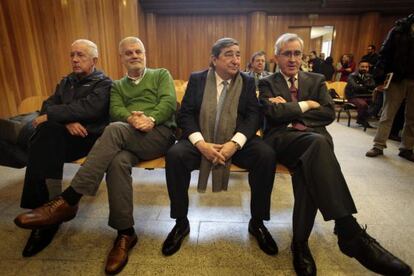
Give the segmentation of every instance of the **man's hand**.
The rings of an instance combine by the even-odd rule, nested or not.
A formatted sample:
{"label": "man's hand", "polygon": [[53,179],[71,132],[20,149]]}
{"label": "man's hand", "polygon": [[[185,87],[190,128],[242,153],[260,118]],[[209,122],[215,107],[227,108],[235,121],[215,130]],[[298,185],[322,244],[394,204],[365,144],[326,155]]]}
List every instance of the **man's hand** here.
{"label": "man's hand", "polygon": [[306,102],[308,105],[310,109],[315,109],[320,107],[320,104],[318,102],[311,100],[307,100]]}
{"label": "man's hand", "polygon": [[378,86],[373,90],[376,90],[380,92],[384,92],[385,91],[384,86],[384,84],[382,84]]}
{"label": "man's hand", "polygon": [[226,160],[222,153],[220,153],[220,151],[223,147],[223,145],[208,143],[202,140],[196,143],[195,146],[201,153],[203,156],[214,164],[220,164],[224,165]]}
{"label": "man's hand", "polygon": [[220,152],[224,157],[226,161],[228,160],[234,155],[238,148],[235,142],[231,141],[227,142],[226,142],[221,149]]}
{"label": "man's hand", "polygon": [[286,103],[286,101],[283,97],[279,96],[272,98],[268,98],[268,100],[272,103],[278,104],[281,103]]}
{"label": "man's hand", "polygon": [[32,122],[33,127],[35,128],[42,123],[47,121],[48,120],[47,118],[47,114],[43,114],[45,115],[41,115],[34,119]]}
{"label": "man's hand", "polygon": [[65,125],[65,126],[71,135],[75,136],[79,136],[84,138],[85,137],[89,134],[88,133],[85,127],[78,122],[73,122],[75,123],[70,123]]}
{"label": "man's hand", "polygon": [[148,132],[153,129],[153,128],[155,125],[155,123],[141,111],[133,111],[131,115],[128,117],[127,122],[135,128],[139,130],[144,132]]}

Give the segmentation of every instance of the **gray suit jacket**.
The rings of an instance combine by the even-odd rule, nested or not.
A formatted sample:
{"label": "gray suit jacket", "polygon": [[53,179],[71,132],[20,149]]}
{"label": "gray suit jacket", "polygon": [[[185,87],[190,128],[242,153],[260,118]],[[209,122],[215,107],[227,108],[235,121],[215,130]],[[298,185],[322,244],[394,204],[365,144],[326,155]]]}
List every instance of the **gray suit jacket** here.
{"label": "gray suit jacket", "polygon": [[[287,126],[293,121],[300,121],[311,130],[325,135],[331,138],[325,127],[334,121],[335,117],[334,104],[327,90],[324,75],[299,71],[298,80],[298,101],[311,100],[318,102],[321,106],[316,109],[309,110],[304,113],[301,110],[298,103],[292,101],[288,86],[282,74],[276,73],[264,78],[259,81],[259,88],[260,94],[259,98],[262,105],[266,121],[264,132],[265,136],[273,135],[277,135],[289,130]],[[288,102],[280,104],[273,104],[268,99],[278,96],[282,97]]]}

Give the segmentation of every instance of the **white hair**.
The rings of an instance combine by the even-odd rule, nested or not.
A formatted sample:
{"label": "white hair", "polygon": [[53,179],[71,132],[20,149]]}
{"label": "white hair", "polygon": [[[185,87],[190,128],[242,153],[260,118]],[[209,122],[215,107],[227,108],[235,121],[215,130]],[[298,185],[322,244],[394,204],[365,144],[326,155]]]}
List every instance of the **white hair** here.
{"label": "white hair", "polygon": [[292,33],[284,33],[286,34],[282,34],[276,41],[274,47],[274,53],[275,55],[279,55],[283,46],[288,42],[294,41],[298,41],[300,44],[302,51],[304,47],[304,43],[302,39],[296,34]]}
{"label": "white hair", "polygon": [[89,40],[85,39],[78,39],[73,42],[72,45],[73,46],[77,44],[82,44],[86,46],[87,46],[87,50],[89,55],[93,58],[98,58],[98,50],[97,45],[93,42]]}
{"label": "white hair", "polygon": [[124,44],[140,44],[142,47],[144,52],[145,52],[145,48],[144,45],[140,39],[136,37],[134,37],[130,36],[132,37],[127,37],[121,40],[119,44],[119,53],[122,54],[122,52]]}

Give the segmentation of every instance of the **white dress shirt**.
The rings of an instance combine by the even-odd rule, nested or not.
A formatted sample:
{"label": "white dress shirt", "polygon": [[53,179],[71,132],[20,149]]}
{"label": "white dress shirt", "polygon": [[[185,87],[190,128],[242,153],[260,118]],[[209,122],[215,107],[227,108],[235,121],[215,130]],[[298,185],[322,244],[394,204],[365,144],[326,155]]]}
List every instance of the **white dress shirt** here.
{"label": "white dress shirt", "polygon": [[[247,141],[247,137],[243,134],[239,132],[238,132],[232,137],[231,141],[233,141],[239,145],[241,149]],[[218,101],[224,85],[223,84],[223,79],[215,72],[216,81],[217,93],[217,103]],[[191,134],[190,134],[188,138],[193,145],[202,140],[204,141],[204,137],[202,136],[201,132],[195,132]],[[228,79],[227,81],[230,86],[231,80],[232,79]]]}

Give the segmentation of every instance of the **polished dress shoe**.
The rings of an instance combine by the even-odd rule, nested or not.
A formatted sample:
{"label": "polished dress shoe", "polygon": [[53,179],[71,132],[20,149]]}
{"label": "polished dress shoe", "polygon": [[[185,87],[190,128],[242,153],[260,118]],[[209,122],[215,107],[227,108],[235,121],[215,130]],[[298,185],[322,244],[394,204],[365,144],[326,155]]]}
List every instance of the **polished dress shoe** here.
{"label": "polished dress shoe", "polygon": [[168,235],[162,246],[162,251],[163,255],[168,256],[172,255],[177,252],[180,248],[183,239],[189,234],[190,230],[190,226],[188,221],[185,223],[176,223],[176,224]]}
{"label": "polished dress shoe", "polygon": [[70,206],[60,195],[54,199],[50,201],[42,206],[25,213],[21,214],[15,218],[14,222],[18,226],[22,228],[29,229],[35,229],[47,227],[67,221],[73,219],[76,215],[78,209],[78,205]]}
{"label": "polished dress shoe", "polygon": [[131,236],[125,235],[118,235],[114,243],[113,247],[108,255],[105,269],[105,273],[113,275],[118,273],[124,268],[128,261],[128,254],[129,250],[133,248],[136,244],[138,239],[135,233]]}
{"label": "polished dress shoe", "polygon": [[344,254],[357,260],[366,268],[376,273],[384,275],[411,275],[412,271],[410,267],[401,260],[396,257],[384,248],[373,238],[366,233],[366,228],[361,230],[361,231],[351,239],[338,239],[338,244],[341,250]]}
{"label": "polished dress shoe", "polygon": [[276,243],[267,229],[262,222],[258,223],[252,219],[249,222],[248,230],[250,234],[252,234],[256,239],[259,245],[259,246],[266,254],[271,255],[276,255],[278,252],[278,248]]}
{"label": "polished dress shoe", "polygon": [[317,274],[317,271],[314,259],[313,258],[310,250],[307,241],[303,242],[292,242],[291,247],[292,252],[293,256],[293,262],[294,268],[297,274],[297,275],[302,276],[313,276]]}
{"label": "polished dress shoe", "polygon": [[52,226],[47,228],[41,229],[36,229],[32,230],[32,231],[24,249],[22,253],[23,257],[29,257],[33,256],[41,251],[45,248],[50,244],[59,228],[59,225],[54,225]]}

